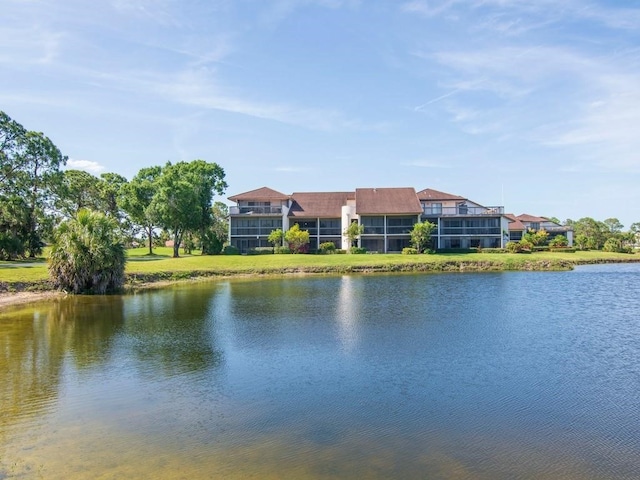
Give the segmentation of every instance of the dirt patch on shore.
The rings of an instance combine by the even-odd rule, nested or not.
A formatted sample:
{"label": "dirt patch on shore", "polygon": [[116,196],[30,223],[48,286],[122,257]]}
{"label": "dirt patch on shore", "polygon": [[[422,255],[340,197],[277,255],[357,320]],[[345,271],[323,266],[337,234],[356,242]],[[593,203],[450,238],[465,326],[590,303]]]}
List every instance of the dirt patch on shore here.
{"label": "dirt patch on shore", "polygon": [[0,293],[0,311],[6,307],[25,304],[33,302],[45,300],[53,298],[58,298],[64,296],[64,292],[53,291],[31,292],[6,292]]}

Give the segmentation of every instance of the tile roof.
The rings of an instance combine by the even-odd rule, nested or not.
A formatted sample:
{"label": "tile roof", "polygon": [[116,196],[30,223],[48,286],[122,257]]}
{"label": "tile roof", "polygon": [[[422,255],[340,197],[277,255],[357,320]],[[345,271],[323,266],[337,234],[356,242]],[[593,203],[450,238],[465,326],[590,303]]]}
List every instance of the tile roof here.
{"label": "tile roof", "polygon": [[524,231],[527,229],[526,228],[522,222],[513,214],[505,214],[503,215],[509,219],[508,229],[511,231]]}
{"label": "tile roof", "polygon": [[317,218],[321,217],[330,218],[342,217],[342,206],[347,204],[347,199],[354,199],[354,192],[301,192],[291,194],[293,202],[289,212],[289,216],[298,217],[312,217]]}
{"label": "tile roof", "polygon": [[289,199],[289,196],[274,190],[267,187],[264,187],[229,197],[227,198],[232,201],[249,200],[263,201],[280,200],[285,200]]}
{"label": "tile roof", "polygon": [[417,193],[419,200],[468,200],[464,197],[447,193],[428,188]]}
{"label": "tile roof", "polygon": [[517,216],[517,219],[521,221],[522,222],[546,222],[550,221],[547,218],[543,217],[539,217],[527,214],[522,214]]}
{"label": "tile roof", "polygon": [[422,213],[422,207],[413,187],[402,187],[400,188],[366,188],[356,189],[356,212],[358,215],[385,214],[418,214]]}

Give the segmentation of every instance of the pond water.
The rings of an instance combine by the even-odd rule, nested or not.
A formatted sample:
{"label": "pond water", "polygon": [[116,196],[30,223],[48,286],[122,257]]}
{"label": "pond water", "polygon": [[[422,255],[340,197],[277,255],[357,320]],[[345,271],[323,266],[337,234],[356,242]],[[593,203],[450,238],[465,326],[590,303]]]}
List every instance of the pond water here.
{"label": "pond water", "polygon": [[141,478],[252,478],[607,479],[640,478],[640,264],[584,266],[570,272],[512,272],[475,274],[324,276],[191,283],[129,296],[73,297],[0,312],[0,478],[86,479]]}

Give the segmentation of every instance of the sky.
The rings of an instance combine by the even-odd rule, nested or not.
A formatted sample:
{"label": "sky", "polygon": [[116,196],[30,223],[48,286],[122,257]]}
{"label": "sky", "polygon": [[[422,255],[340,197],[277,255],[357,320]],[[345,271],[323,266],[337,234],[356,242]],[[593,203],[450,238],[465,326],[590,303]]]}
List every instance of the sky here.
{"label": "sky", "polygon": [[226,172],[226,197],[265,186],[287,194],[306,191],[348,191],[370,187],[431,188],[459,195],[486,206],[503,205],[508,213],[577,219],[588,216],[600,220],[616,216],[627,228],[640,217],[640,8],[635,2],[608,0],[95,0],[2,0],[0,27],[0,109],[29,130],[44,132],[69,159],[67,166],[95,173],[116,172],[130,179],[143,167],[200,159],[219,164]]}

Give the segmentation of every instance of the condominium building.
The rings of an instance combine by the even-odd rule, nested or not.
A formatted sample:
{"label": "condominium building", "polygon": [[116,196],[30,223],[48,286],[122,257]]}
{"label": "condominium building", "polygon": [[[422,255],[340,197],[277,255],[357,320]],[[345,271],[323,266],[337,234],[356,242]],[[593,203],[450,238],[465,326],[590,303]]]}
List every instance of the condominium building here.
{"label": "condominium building", "polygon": [[385,253],[398,252],[410,245],[410,232],[417,221],[429,221],[437,226],[432,235],[432,249],[484,247],[504,247],[508,239],[509,221],[502,206],[484,206],[463,197],[429,189],[416,192],[413,187],[390,188],[360,188],[350,192],[299,192],[287,195],[266,187],[228,197],[237,205],[230,207],[229,243],[245,253],[254,248],[270,246],[267,240],[270,233],[277,228],[286,231],[295,224],[310,234],[310,249],[317,249],[322,242],[333,242],[337,248],[348,249],[348,239],[342,234],[353,221],[365,227],[359,239],[359,246],[373,252]]}
{"label": "condominium building", "polygon": [[573,246],[573,229],[569,226],[563,226],[545,217],[540,217],[528,214],[523,214],[516,216],[512,214],[505,214],[509,221],[509,239],[512,241],[519,241],[526,232],[530,230],[536,231],[545,230],[548,234],[548,241],[559,235],[566,236],[569,246]]}

